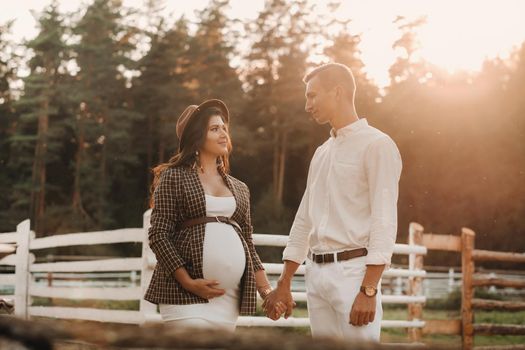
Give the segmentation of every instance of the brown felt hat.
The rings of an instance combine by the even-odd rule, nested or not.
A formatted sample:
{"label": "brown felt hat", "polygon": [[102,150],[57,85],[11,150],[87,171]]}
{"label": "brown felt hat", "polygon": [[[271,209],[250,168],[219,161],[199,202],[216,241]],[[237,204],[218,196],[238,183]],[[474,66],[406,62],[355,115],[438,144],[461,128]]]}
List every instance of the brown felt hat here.
{"label": "brown felt hat", "polygon": [[183,112],[180,116],[177,121],[176,128],[176,134],[179,140],[181,140],[181,138],[187,125],[199,115],[200,113],[208,108],[213,107],[220,109],[225,119],[225,123],[229,123],[229,112],[227,107],[225,103],[218,99],[211,99],[207,100],[199,105],[189,105]]}

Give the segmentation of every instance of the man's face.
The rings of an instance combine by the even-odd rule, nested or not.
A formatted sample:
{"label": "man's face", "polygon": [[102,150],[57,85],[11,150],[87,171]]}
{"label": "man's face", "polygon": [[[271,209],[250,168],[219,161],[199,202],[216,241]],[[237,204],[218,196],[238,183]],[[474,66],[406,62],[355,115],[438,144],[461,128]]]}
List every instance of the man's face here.
{"label": "man's face", "polygon": [[305,111],[311,114],[315,121],[319,124],[324,124],[331,121],[334,115],[335,99],[334,89],[330,90],[326,90],[322,84],[318,76],[315,76],[307,82],[305,95],[306,97]]}

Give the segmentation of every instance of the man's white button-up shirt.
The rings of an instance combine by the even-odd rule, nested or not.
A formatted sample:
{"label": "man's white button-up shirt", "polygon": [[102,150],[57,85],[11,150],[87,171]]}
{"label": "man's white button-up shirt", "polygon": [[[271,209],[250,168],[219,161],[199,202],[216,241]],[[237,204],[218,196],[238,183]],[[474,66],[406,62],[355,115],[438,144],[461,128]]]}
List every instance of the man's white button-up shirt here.
{"label": "man's white button-up shirt", "polygon": [[368,249],[366,264],[375,265],[390,265],[397,232],[397,211],[398,185],[402,167],[402,161],[397,147],[390,137],[367,123],[366,119],[361,119],[336,131],[332,130],[330,138],[316,150],[310,165],[306,189],[295,218],[283,256],[283,260],[290,260],[300,264],[305,260],[309,249],[314,253],[336,252],[364,247]]}

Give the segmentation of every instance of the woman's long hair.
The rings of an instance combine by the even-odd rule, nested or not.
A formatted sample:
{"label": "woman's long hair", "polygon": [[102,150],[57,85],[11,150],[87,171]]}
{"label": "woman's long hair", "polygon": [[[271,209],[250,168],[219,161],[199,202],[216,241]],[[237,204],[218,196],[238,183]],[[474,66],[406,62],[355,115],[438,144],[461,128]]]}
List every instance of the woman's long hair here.
{"label": "woman's long hair", "polygon": [[[215,107],[211,107],[204,110],[190,120],[186,126],[180,141],[178,152],[165,163],[161,163],[152,169],[154,177],[150,189],[150,208],[154,207],[153,193],[158,185],[159,180],[162,174],[166,169],[180,166],[195,167],[197,160],[196,153],[204,144],[207,136],[208,128],[208,124],[211,117],[219,115],[226,124],[225,117],[220,109]],[[217,163],[220,172],[229,173],[229,155],[232,149],[231,140],[228,135],[228,154],[218,158]],[[228,131],[228,125],[226,127]]]}

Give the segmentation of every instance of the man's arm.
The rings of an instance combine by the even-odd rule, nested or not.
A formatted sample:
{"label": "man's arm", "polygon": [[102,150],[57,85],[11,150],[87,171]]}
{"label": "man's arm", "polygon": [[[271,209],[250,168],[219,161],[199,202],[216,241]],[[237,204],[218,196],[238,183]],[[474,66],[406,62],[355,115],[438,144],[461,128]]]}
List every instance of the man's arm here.
{"label": "man's arm", "polygon": [[[397,232],[397,211],[398,185],[402,166],[398,149],[390,138],[385,137],[374,142],[368,149],[365,162],[369,187],[369,195],[371,211],[371,222],[368,252],[366,259],[367,268],[361,286],[377,288],[383,272],[390,264]],[[349,321],[352,325],[359,326],[365,325],[374,320],[377,300],[377,295],[367,296],[363,292],[359,292],[350,311]]]}
{"label": "man's arm", "polygon": [[291,281],[300,264],[290,260],[285,260],[284,263],[283,271],[278,281],[277,286],[265,299],[263,303],[263,308],[268,316],[273,319],[277,319],[273,313],[278,312],[276,308],[277,304],[282,301],[286,307],[285,318],[287,319],[291,314],[295,305],[291,293]]}
{"label": "man's arm", "polygon": [[312,229],[312,224],[308,213],[310,192],[309,185],[309,181],[312,168],[312,162],[309,169],[306,188],[297,211],[289,236],[287,244],[283,252],[283,263],[284,261],[283,271],[278,281],[277,288],[270,293],[263,303],[263,307],[268,317],[275,319],[276,306],[279,302],[284,303],[286,307],[285,318],[288,318],[291,314],[295,305],[291,293],[291,281],[299,266],[303,263],[306,258],[309,247],[309,236]]}
{"label": "man's arm", "polygon": [[[361,292],[359,292],[355,300],[349,315],[349,323],[355,326],[367,325],[369,322],[373,322],[375,318],[376,303],[377,303],[376,296],[370,297]],[[367,287],[373,287],[377,290],[379,281],[386,265],[367,265],[366,272],[361,285]]]}

